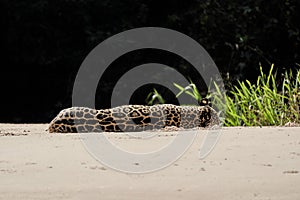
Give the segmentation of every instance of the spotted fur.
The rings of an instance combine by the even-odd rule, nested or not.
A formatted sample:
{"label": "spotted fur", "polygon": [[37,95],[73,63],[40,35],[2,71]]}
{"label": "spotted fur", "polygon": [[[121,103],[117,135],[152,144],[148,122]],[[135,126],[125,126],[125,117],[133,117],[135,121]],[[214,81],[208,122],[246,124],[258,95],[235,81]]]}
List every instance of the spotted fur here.
{"label": "spotted fur", "polygon": [[147,106],[141,105],[128,105],[120,106],[109,109],[103,109],[97,110],[84,107],[74,107],[62,110],[51,122],[48,129],[50,133],[57,132],[63,133],[74,132],[123,132],[121,131],[129,132],[133,132],[149,130],[160,129],[171,126],[187,129],[198,127],[207,127],[215,125],[219,125],[220,122],[216,111],[209,106],[178,106],[170,104],[164,104],[160,105]]}

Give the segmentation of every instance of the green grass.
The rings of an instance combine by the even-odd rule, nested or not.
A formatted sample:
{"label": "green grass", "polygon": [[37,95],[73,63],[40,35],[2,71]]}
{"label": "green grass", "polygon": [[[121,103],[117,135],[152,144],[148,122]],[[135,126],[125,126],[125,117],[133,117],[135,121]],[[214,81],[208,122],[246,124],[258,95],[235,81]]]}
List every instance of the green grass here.
{"label": "green grass", "polygon": [[[274,65],[272,65],[269,72],[267,74],[263,72],[262,67],[260,69],[260,75],[254,84],[247,80],[239,82],[235,85],[230,87],[226,94],[221,93],[217,84],[213,83],[216,89],[215,91],[211,92],[208,97],[211,97],[212,103],[217,110],[224,111],[225,118],[221,119],[225,126],[266,126],[283,125],[289,122],[293,122],[300,123],[300,113],[299,109],[300,103],[300,69],[293,74],[292,71],[286,71],[283,75],[283,80],[280,84],[276,83],[277,78],[277,74],[274,70]],[[180,90],[177,96],[184,95],[188,95],[197,100],[200,101],[202,98],[196,86],[192,83],[186,87],[182,87],[174,82],[174,86]],[[156,90],[156,96],[159,96]],[[151,96],[156,99],[155,95]],[[160,98],[158,102],[162,102]]]}
{"label": "green grass", "polygon": [[165,102],[165,101],[160,93],[155,89],[153,89],[153,92],[149,93],[145,101],[146,101],[148,105],[159,104],[164,104]]}

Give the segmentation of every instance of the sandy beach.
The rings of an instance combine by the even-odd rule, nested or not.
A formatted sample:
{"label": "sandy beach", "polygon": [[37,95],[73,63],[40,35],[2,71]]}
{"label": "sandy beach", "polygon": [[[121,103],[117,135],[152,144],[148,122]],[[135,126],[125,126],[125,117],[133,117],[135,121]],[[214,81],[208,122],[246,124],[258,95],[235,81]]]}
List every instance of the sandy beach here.
{"label": "sandy beach", "polygon": [[[258,199],[262,200],[273,199],[295,200],[300,198],[300,127],[283,127],[223,128],[219,141],[211,153],[204,159],[199,159],[199,149],[207,133],[203,130],[197,135],[193,143],[183,156],[169,166],[155,172],[142,174],[136,174],[122,173],[100,163],[91,155],[83,144],[79,134],[49,134],[46,130],[48,124],[0,124],[0,199],[135,199],[226,199],[230,200],[239,199]],[[108,135],[109,139],[120,147],[129,151],[148,152],[167,144],[175,137],[176,133],[169,132],[167,133],[161,132],[147,141],[118,134]]]}

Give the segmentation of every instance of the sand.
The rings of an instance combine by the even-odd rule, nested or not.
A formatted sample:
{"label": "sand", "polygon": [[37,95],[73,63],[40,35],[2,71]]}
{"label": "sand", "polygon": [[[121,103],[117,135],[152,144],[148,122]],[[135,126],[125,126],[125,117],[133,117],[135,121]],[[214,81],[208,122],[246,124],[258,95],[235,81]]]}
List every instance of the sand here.
{"label": "sand", "polygon": [[[247,128],[239,127],[222,129],[222,134],[219,141],[211,153],[204,160],[199,159],[199,150],[207,132],[203,130],[198,134],[190,148],[176,161],[166,168],[151,173],[141,174],[130,174],[117,171],[97,161],[88,151],[78,134],[50,134],[46,132],[47,124],[0,124],[0,199],[135,199],[231,199],[258,199],[262,200],[273,199],[300,199],[300,127],[261,127]],[[170,143],[177,133],[167,132],[162,132],[148,140],[143,140],[117,134],[108,136],[113,143],[129,151],[142,152],[148,152]],[[132,163],[133,166],[139,163]]]}

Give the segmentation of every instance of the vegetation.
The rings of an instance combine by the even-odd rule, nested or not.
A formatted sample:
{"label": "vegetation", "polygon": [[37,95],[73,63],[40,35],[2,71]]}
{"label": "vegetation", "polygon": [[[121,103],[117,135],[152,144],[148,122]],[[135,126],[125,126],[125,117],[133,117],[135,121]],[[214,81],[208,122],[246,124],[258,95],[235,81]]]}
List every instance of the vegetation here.
{"label": "vegetation", "polygon": [[[61,109],[72,106],[72,91],[76,75],[84,59],[93,48],[106,39],[116,34],[126,30],[142,27],[162,27],[178,31],[192,38],[204,47],[217,65],[222,76],[230,75],[228,82],[236,84],[237,80],[247,80],[254,82],[260,72],[258,63],[269,67],[272,62],[278,67],[278,74],[300,62],[300,0],[274,0],[270,1],[256,0],[186,0],[165,0],[161,1],[149,0],[32,0],[1,0],[0,5],[2,32],[1,38],[2,56],[0,74],[1,93],[6,97],[1,99],[2,111],[0,115],[0,121],[13,123],[30,122],[49,122]],[[159,63],[173,67],[186,77],[190,77],[201,93],[208,88],[202,88],[197,76],[188,65],[187,61],[169,52],[149,48],[130,52],[117,58],[110,66],[99,82],[95,99],[95,108],[111,108],[111,94],[119,78],[133,67],[148,63]],[[136,94],[134,104],[140,100],[144,100],[152,89]],[[187,90],[193,93],[192,89]]]}
{"label": "vegetation", "polygon": [[[219,110],[225,110],[225,117],[223,120],[224,126],[264,126],[283,125],[289,122],[293,122],[300,123],[300,69],[296,70],[293,74],[292,69],[281,74],[283,80],[278,83],[279,78],[277,73],[274,69],[274,65],[272,65],[270,70],[268,73],[264,73],[262,67],[260,67],[260,75],[254,84],[249,81],[239,81],[238,84],[229,88],[226,95],[222,95],[216,84],[217,90],[208,96],[212,99],[212,104]],[[184,87],[174,84],[180,91],[177,96],[185,94],[189,95],[199,101],[202,99],[196,86],[192,83],[188,86]],[[154,95],[151,97],[156,98],[157,95]]]}
{"label": "vegetation", "polygon": [[165,102],[164,98],[161,95],[154,87],[153,92],[149,93],[149,94],[146,99],[145,101],[146,101],[148,105],[160,104],[164,104]]}

